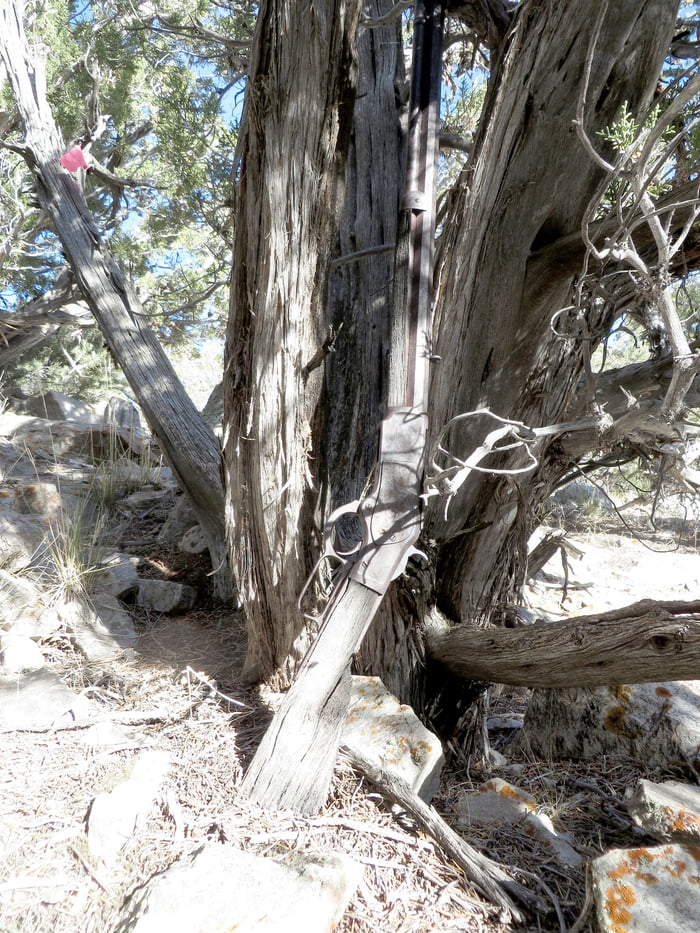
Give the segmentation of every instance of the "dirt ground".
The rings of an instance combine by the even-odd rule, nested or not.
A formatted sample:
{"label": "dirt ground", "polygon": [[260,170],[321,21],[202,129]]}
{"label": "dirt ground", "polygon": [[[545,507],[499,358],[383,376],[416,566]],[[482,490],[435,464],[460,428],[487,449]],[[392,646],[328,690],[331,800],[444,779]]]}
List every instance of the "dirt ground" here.
{"label": "dirt ground", "polygon": [[[227,841],[272,857],[297,849],[333,849],[349,854],[365,867],[365,876],[339,928],[342,933],[433,933],[438,932],[595,931],[586,872],[562,867],[542,845],[517,827],[492,826],[469,834],[469,842],[508,867],[516,878],[547,901],[548,911],[518,927],[483,900],[439,850],[406,819],[396,818],[371,786],[340,761],[330,798],[322,813],[312,820],[258,810],[237,799],[236,787],[270,717],[257,692],[239,681],[246,637],[237,614],[207,607],[177,618],[141,615],[139,641],[123,658],[103,665],[88,664],[59,633],[43,646],[49,665],[69,686],[103,705],[105,719],[119,722],[125,739],[115,746],[89,745],[83,729],[3,734],[0,770],[0,933],[101,933],[112,929],[126,893],[205,840]],[[600,611],[645,597],[691,599],[700,591],[700,567],[693,526],[679,530],[627,529],[610,525],[571,533],[570,539],[583,556],[569,559],[568,575],[556,555],[527,595],[530,604],[557,614]],[[655,779],[679,775],[646,772],[640,764],[603,761],[584,763],[540,761],[511,742],[516,730],[494,732],[491,744],[506,756],[507,765],[500,769],[452,757],[434,804],[448,822],[454,821],[454,805],[459,794],[496,775],[529,790],[558,827],[571,833],[579,852],[591,859],[609,847],[638,845],[641,837],[627,816],[623,801],[625,790],[643,776]],[[93,860],[85,841],[85,818],[93,796],[116,785],[137,753],[146,748],[168,751],[172,763],[162,795],[115,865],[109,869]],[[201,559],[176,557],[145,548],[142,571],[188,582],[202,577]],[[492,690],[490,714],[521,718],[527,703],[526,689]]]}

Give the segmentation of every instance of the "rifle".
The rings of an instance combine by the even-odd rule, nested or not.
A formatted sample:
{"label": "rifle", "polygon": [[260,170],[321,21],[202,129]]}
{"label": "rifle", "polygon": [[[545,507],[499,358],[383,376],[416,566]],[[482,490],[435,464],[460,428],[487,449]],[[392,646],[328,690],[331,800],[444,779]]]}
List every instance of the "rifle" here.
{"label": "rifle", "polygon": [[[380,429],[379,452],[374,485],[369,493],[332,513],[325,527],[323,552],[300,596],[300,603],[321,578],[326,564],[336,568],[327,604],[321,615],[305,614],[318,625],[318,634],[261,742],[241,786],[241,792],[262,806],[288,808],[307,815],[317,812],[325,802],[349,700],[350,682],[349,665],[392,581],[402,574],[417,542],[422,526],[422,494],[428,423],[427,406],[431,359],[430,344],[435,225],[435,197],[444,5],[440,0],[419,0],[415,5],[412,80],[405,189],[400,210],[395,262],[387,407]],[[337,546],[339,520],[353,515],[361,530],[361,541],[345,551]]]}

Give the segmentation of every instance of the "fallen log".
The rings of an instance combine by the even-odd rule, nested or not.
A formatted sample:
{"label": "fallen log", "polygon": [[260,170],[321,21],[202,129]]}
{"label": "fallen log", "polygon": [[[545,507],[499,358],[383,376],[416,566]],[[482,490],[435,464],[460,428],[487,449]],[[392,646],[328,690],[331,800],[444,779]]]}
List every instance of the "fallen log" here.
{"label": "fallen log", "polygon": [[646,599],[619,609],[553,622],[538,622],[523,628],[479,628],[463,625],[431,635],[428,640],[428,651],[432,657],[460,676],[474,681],[544,688],[586,687],[677,680],[700,679],[700,601],[658,601]]}

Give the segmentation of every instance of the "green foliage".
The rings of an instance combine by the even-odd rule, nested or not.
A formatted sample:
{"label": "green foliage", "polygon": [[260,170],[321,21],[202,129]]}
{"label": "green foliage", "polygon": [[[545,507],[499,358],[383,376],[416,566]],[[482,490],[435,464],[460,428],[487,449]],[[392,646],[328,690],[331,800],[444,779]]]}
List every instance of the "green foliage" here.
{"label": "green foliage", "polygon": [[124,393],[127,389],[126,381],[105,347],[100,333],[97,328],[75,328],[65,327],[52,339],[28,352],[0,373],[0,381],[15,388],[28,395],[35,395],[52,390],[57,390],[89,402],[97,401],[111,395]]}
{"label": "green foliage", "polygon": [[[226,308],[231,247],[230,191],[236,136],[234,99],[254,21],[254,3],[216,5],[203,0],[159,0],[155,3],[131,0],[83,1],[54,0],[27,5],[27,35],[47,47],[47,88],[52,109],[67,146],[79,141],[99,164],[122,179],[133,179],[137,184],[117,187],[88,172],[85,193],[102,233],[135,282],[151,324],[166,345],[189,344],[221,334]],[[12,310],[46,293],[65,264],[56,235],[47,228],[34,200],[31,177],[17,154],[0,150],[0,269],[3,274],[0,309]],[[41,349],[22,362],[21,381],[30,382],[48,372],[66,354],[79,362],[80,375],[69,363],[56,375],[65,390],[85,392],[85,384],[104,385],[105,358],[99,337],[87,337],[82,331],[63,329],[61,345]],[[11,115],[14,106],[6,83],[0,89],[0,105]],[[21,129],[15,125],[14,137],[21,140]]]}

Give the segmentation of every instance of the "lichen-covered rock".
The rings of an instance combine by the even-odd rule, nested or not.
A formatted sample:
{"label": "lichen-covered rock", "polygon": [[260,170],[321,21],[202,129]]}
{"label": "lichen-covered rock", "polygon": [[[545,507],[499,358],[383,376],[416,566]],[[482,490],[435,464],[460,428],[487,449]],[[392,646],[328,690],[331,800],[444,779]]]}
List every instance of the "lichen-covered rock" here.
{"label": "lichen-covered rock", "polygon": [[444,761],[442,747],[438,738],[423,725],[410,707],[397,701],[378,677],[354,676],[350,704],[340,743],[350,750],[356,748],[379,768],[390,772],[402,778],[428,803],[436,791]]}
{"label": "lichen-covered rock", "polygon": [[524,738],[537,754],[545,758],[587,760],[604,755],[637,760],[652,768],[680,763],[685,766],[700,767],[700,681],[681,681],[607,687],[533,691],[524,724]]}
{"label": "lichen-covered rock", "polygon": [[611,850],[592,862],[592,879],[599,927],[603,933],[696,933],[700,928],[700,849],[679,845],[659,846]]}
{"label": "lichen-covered rock", "polygon": [[526,834],[538,839],[565,865],[578,869],[583,861],[581,855],[574,849],[572,837],[564,831],[555,827],[550,817],[539,809],[537,799],[526,791],[499,778],[493,778],[480,785],[475,792],[461,795],[454,807],[459,816],[458,825],[468,827],[474,824],[491,824],[498,822],[509,824],[520,824]]}
{"label": "lichen-covered rock", "polygon": [[648,834],[662,841],[669,841],[699,846],[700,842],[700,787],[673,781],[658,783],[642,779],[638,783],[634,793],[627,802],[627,808],[634,821]]}

